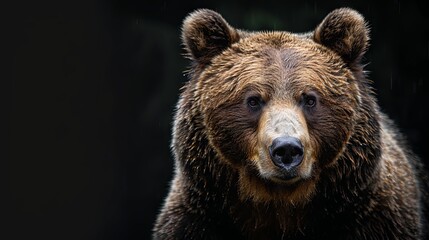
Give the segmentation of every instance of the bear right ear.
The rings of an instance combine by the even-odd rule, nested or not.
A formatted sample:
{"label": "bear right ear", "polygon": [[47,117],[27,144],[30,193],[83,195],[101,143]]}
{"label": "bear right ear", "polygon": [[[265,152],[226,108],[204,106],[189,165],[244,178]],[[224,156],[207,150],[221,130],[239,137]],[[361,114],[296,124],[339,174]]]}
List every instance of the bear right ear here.
{"label": "bear right ear", "polygon": [[237,42],[240,38],[238,31],[231,27],[223,18],[219,13],[206,9],[201,9],[195,11],[188,16],[184,21],[182,29],[182,40],[186,50],[191,58],[202,64],[208,64],[212,58],[219,54],[233,43]]}

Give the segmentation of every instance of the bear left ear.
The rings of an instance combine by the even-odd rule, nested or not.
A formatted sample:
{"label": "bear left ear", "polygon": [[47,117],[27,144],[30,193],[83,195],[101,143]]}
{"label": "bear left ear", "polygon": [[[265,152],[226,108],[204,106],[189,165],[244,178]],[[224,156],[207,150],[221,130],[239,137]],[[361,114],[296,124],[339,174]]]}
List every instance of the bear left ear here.
{"label": "bear left ear", "polygon": [[328,14],[325,18],[319,25],[314,32],[313,38],[315,42],[317,42],[325,46],[338,53],[342,57],[345,62],[351,66],[355,64],[359,63],[369,44],[369,30],[362,15],[356,11],[348,8],[340,8],[342,9],[337,9]]}
{"label": "bear left ear", "polygon": [[186,50],[192,59],[200,63],[205,64],[209,63],[212,58],[219,54],[233,43],[238,41],[240,37],[237,30],[231,27],[223,18],[219,13],[206,9],[201,9],[195,11],[188,16],[184,21],[182,29],[182,40]]}

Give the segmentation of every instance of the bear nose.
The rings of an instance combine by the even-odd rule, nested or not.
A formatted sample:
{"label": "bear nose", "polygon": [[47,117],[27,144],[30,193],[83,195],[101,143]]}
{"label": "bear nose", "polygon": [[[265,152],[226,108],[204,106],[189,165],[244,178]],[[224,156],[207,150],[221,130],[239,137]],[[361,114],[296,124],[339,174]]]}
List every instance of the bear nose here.
{"label": "bear nose", "polygon": [[300,140],[294,137],[279,137],[274,140],[269,148],[270,155],[273,162],[276,166],[288,169],[299,165],[302,161],[303,157],[304,149]]}

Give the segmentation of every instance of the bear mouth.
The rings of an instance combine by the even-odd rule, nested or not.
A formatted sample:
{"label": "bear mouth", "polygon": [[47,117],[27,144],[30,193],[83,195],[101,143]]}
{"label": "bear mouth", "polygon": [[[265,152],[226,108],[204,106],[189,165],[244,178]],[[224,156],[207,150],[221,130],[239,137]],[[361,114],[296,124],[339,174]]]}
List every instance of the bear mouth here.
{"label": "bear mouth", "polygon": [[249,175],[255,178],[261,182],[269,188],[274,187],[290,188],[294,188],[296,187],[306,180],[299,176],[299,174],[295,171],[289,171],[279,170],[269,176],[266,176],[260,173],[260,171],[254,166],[249,166],[248,169]]}
{"label": "bear mouth", "polygon": [[270,174],[264,173],[254,164],[246,164],[244,168],[242,168],[240,172],[239,185],[241,194],[246,198],[250,198],[258,202],[275,201],[290,202],[295,204],[297,203],[301,203],[305,204],[310,198],[315,188],[315,176],[306,177],[301,175],[298,171],[294,172],[285,172],[280,169],[271,169]]}
{"label": "bear mouth", "polygon": [[304,180],[304,179],[298,176],[273,176],[275,177],[268,178],[264,178],[262,179],[266,184],[271,185],[276,185],[280,187],[292,189],[298,187]]}
{"label": "bear mouth", "polygon": [[267,191],[272,192],[285,193],[289,193],[289,194],[298,190],[303,185],[305,185],[305,179],[298,177],[300,176],[290,177],[279,177],[263,178],[260,176],[258,176],[259,181],[261,181],[261,182]]}
{"label": "bear mouth", "polygon": [[284,175],[286,176],[282,176],[278,177],[276,176],[272,178],[271,177],[271,181],[275,182],[276,183],[288,185],[292,185],[299,182],[299,181],[303,181],[301,180],[303,179],[298,176],[292,176]]}

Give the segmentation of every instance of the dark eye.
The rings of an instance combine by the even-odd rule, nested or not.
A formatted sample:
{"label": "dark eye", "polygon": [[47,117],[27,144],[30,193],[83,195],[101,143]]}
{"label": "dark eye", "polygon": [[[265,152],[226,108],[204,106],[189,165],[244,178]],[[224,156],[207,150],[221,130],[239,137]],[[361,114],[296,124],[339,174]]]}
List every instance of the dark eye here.
{"label": "dark eye", "polygon": [[317,100],[316,95],[312,93],[308,94],[304,94],[303,96],[303,100],[304,106],[308,108],[312,108],[316,106]]}
{"label": "dark eye", "polygon": [[247,99],[247,104],[250,109],[254,111],[260,110],[263,104],[263,102],[261,98],[260,97],[252,96]]}

